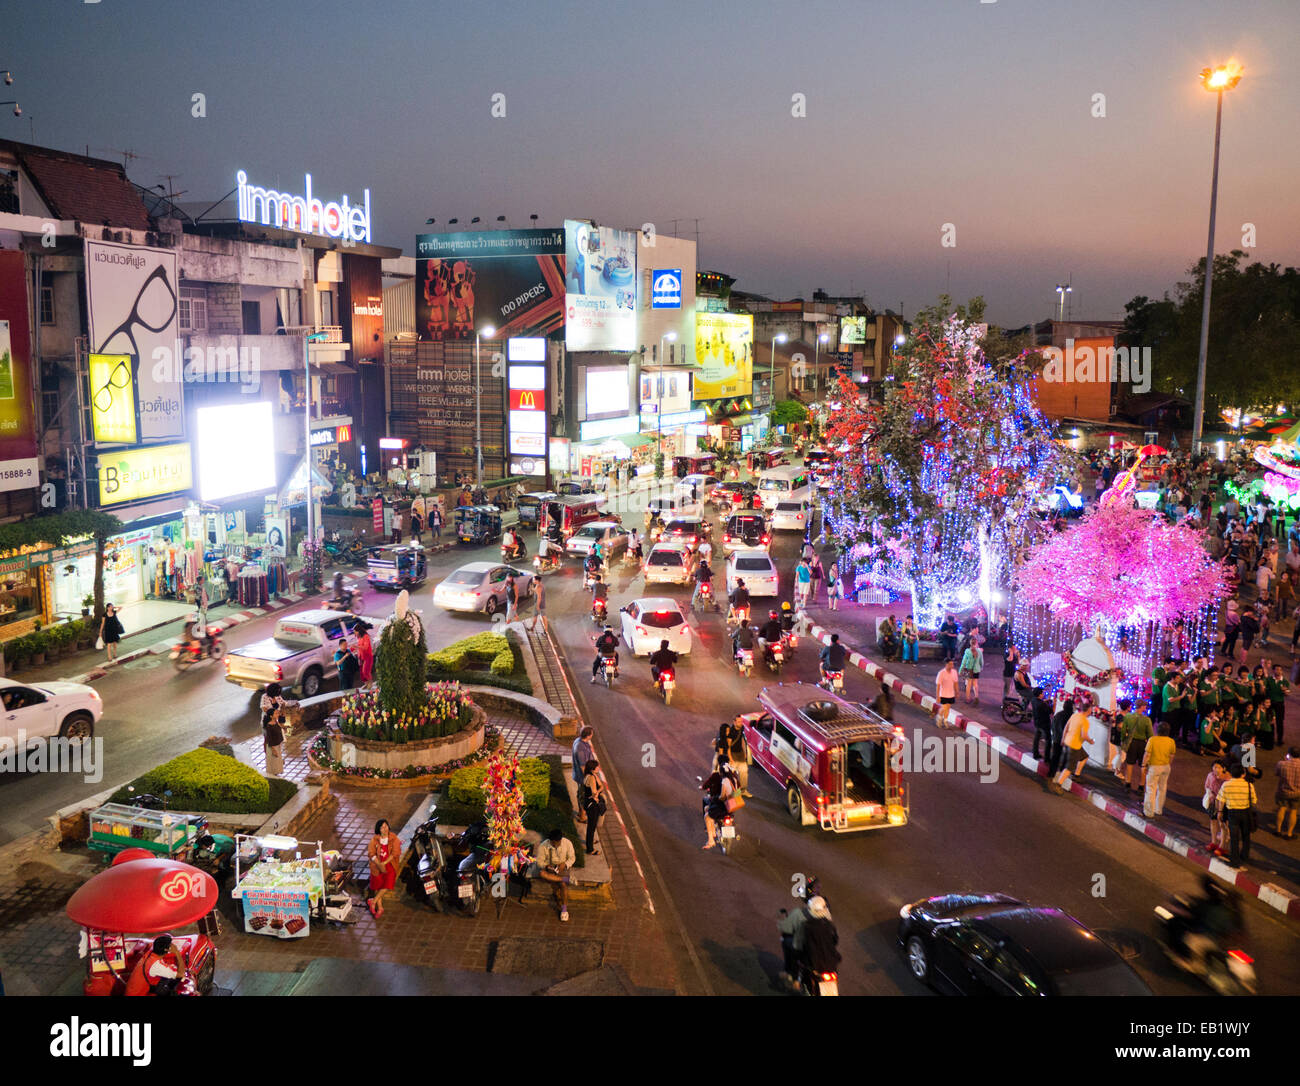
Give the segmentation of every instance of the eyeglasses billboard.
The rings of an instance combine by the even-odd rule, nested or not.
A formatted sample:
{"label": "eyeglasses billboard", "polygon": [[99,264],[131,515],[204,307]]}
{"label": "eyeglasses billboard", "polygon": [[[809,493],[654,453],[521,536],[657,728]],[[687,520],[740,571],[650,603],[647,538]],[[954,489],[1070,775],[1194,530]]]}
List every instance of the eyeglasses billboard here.
{"label": "eyeglasses billboard", "polygon": [[138,441],[135,402],[135,384],[131,355],[90,354],[89,359],[89,372],[93,437],[97,444],[134,444]]}

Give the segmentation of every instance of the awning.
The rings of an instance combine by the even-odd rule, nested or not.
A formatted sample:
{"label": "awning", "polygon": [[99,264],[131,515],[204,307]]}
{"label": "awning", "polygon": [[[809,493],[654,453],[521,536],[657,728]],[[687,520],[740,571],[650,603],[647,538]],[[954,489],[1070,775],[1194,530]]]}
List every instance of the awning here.
{"label": "awning", "polygon": [[320,361],[311,363],[310,369],[311,375],[315,377],[329,377],[341,374],[356,374],[356,368],[347,362],[337,361]]}
{"label": "awning", "polygon": [[642,435],[625,435],[613,439],[625,445],[630,449],[644,446],[654,444],[655,439],[651,437]]}
{"label": "awning", "polygon": [[745,413],[722,420],[728,425],[739,428],[752,423],[753,419],[753,415],[749,413]]}

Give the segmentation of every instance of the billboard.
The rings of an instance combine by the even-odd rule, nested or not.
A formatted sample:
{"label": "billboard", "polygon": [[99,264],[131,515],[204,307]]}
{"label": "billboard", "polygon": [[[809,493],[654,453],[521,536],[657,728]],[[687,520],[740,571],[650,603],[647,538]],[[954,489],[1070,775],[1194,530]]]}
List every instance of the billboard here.
{"label": "billboard", "polygon": [[189,490],[193,486],[190,443],[176,443],[100,453],[97,467],[99,484],[100,506],[105,507]]}
{"label": "billboard", "polygon": [[139,419],[139,440],[146,442],[185,436],[182,397],[182,350],[178,333],[177,255],[175,251],[87,240],[85,257],[90,353],[105,355],[132,355],[136,361],[133,395]]}
{"label": "billboard", "polygon": [[496,330],[496,337],[541,336],[560,330],[564,319],[563,231],[554,229],[529,229],[418,235],[416,241],[416,328],[419,339],[431,341],[474,340],[475,332],[491,324]]}
{"label": "billboard", "polygon": [[546,366],[534,364],[524,365],[510,363],[507,372],[508,420],[508,450],[511,456],[523,456],[539,460],[544,472],[548,441],[546,390]]}
{"label": "billboard", "polygon": [[116,444],[133,445],[137,443],[137,430],[134,361],[131,355],[89,354],[88,361],[91,402],[92,432],[96,445]]}
{"label": "billboard", "polygon": [[699,312],[696,316],[696,364],[700,369],[694,378],[694,395],[697,400],[749,395],[751,391],[753,366],[753,316],[745,314]]}
{"label": "billboard", "polygon": [[565,220],[565,335],[567,348],[572,351],[636,351],[637,232],[597,226],[585,221]]}
{"label": "billboard", "polygon": [[[277,485],[273,407],[269,400],[202,407],[196,413],[196,439],[199,473],[199,494],[202,501],[215,501],[237,495],[274,491]],[[321,432],[331,439],[337,435],[333,428]]]}
{"label": "billboard", "polygon": [[678,268],[654,270],[651,275],[651,288],[652,292],[651,309],[680,309],[682,302],[682,270]]}
{"label": "billboard", "polygon": [[31,365],[29,355],[29,324],[27,286],[23,252],[16,250],[0,250],[0,492],[39,486]]}
{"label": "billboard", "polygon": [[866,315],[860,316],[848,316],[840,318],[840,330],[839,341],[840,345],[861,344],[866,344]]}

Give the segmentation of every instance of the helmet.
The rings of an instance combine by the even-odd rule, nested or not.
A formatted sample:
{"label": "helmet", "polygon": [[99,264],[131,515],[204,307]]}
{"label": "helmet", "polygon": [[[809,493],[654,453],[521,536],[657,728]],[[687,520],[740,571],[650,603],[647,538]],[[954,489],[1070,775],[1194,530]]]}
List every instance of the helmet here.
{"label": "helmet", "polygon": [[612,625],[607,623],[604,627],[604,632],[608,633],[612,633]]}
{"label": "helmet", "polygon": [[779,617],[777,610],[769,610],[769,618],[775,619]]}
{"label": "helmet", "polygon": [[791,610],[791,603],[788,601],[783,601],[781,605],[781,611],[787,611]]}

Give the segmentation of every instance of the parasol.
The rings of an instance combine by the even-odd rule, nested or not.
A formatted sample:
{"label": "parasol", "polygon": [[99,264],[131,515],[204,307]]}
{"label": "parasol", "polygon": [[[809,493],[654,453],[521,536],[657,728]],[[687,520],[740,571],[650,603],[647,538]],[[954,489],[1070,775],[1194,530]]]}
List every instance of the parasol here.
{"label": "parasol", "polygon": [[66,906],[66,913],[75,923],[94,930],[125,933],[157,933],[196,922],[217,907],[218,886],[211,876],[188,864],[168,859],[138,859],[110,867],[89,880],[71,896]]}
{"label": "parasol", "polygon": [[1144,457],[1151,456],[1159,456],[1168,454],[1166,449],[1158,445],[1153,444],[1149,444],[1141,447],[1138,451],[1139,455]]}
{"label": "parasol", "polygon": [[140,847],[132,847],[119,852],[112,860],[110,867],[137,860],[157,858],[157,854],[147,849]]}

